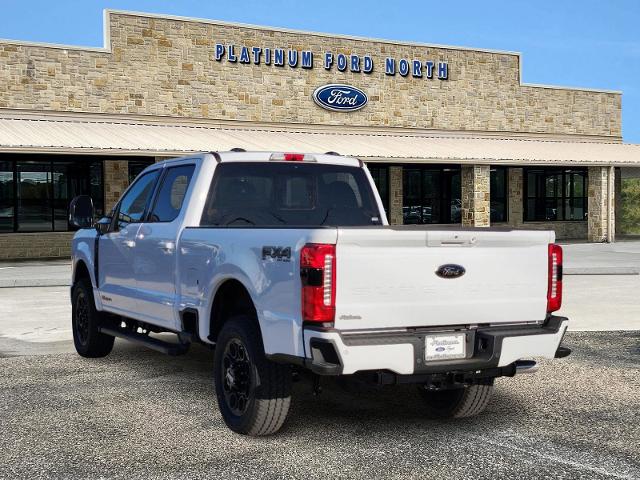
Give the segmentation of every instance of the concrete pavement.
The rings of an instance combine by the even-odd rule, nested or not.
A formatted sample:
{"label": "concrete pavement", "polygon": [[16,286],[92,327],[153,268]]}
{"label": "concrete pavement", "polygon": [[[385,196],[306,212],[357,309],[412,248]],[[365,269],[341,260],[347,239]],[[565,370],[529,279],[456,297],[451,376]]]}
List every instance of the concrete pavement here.
{"label": "concrete pavement", "polygon": [[15,262],[0,262],[0,288],[23,287],[62,286],[70,285],[71,267],[71,263],[69,259],[60,259],[58,260],[50,260]]}
{"label": "concrete pavement", "polygon": [[573,275],[624,274],[640,274],[640,241],[621,241],[612,244],[574,243],[561,244],[564,252],[564,270],[566,274]]}

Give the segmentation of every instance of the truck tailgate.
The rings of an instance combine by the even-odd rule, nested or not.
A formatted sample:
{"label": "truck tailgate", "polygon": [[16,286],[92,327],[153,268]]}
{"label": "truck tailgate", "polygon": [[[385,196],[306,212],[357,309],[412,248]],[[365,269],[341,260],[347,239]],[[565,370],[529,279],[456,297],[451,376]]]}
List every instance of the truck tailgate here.
{"label": "truck tailgate", "polygon": [[[546,313],[546,301],[548,278],[548,244],[554,241],[554,232],[540,231],[435,230],[428,228],[417,228],[388,227],[384,228],[342,228],[338,230],[337,251],[336,312],[335,327],[342,330],[506,323],[544,320]],[[456,278],[441,278],[435,272],[444,264],[455,264],[463,267],[466,273]]]}

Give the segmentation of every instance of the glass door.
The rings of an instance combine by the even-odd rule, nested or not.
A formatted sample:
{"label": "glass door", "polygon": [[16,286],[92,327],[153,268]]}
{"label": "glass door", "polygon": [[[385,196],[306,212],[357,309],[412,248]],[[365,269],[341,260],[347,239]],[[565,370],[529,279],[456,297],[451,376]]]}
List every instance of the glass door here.
{"label": "glass door", "polygon": [[403,168],[403,224],[438,224],[459,223],[461,219],[461,195],[460,172],[458,167],[446,168],[434,166],[422,167],[409,166]]}
{"label": "glass door", "polygon": [[13,163],[0,161],[0,232],[12,232],[14,229],[14,172]]}
{"label": "glass door", "polygon": [[52,231],[53,226],[52,203],[52,179],[50,162],[18,162],[17,169],[17,207],[18,231],[23,232]]}

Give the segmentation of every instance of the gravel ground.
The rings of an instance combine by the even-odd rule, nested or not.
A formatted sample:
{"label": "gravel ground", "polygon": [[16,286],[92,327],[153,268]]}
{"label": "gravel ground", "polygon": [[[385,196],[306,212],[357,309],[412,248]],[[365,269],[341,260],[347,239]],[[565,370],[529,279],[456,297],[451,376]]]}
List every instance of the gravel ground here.
{"label": "gravel ground", "polygon": [[118,342],[113,354],[105,359],[87,360],[70,353],[0,358],[0,478],[118,478],[129,479],[174,478],[551,478],[640,478],[640,332],[568,333],[565,343],[575,349],[569,358],[544,363],[537,374],[498,380],[494,397],[486,412],[477,418],[454,421],[436,421],[425,419],[415,389],[391,387],[377,392],[348,393],[331,382],[325,382],[323,394],[314,397],[307,382],[296,383],[292,410],[285,428],[276,436],[256,439],[239,436],[226,429],[216,406],[211,378],[211,351],[197,347],[184,357],[172,358]]}

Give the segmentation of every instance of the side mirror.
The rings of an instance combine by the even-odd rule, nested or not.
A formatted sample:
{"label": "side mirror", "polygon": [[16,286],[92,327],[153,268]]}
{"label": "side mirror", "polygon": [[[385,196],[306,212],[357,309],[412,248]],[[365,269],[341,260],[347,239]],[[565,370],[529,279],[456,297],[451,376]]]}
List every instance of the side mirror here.
{"label": "side mirror", "polygon": [[103,217],[95,223],[95,227],[99,235],[102,235],[108,232],[112,221],[110,217]]}
{"label": "side mirror", "polygon": [[91,197],[87,195],[80,195],[73,198],[69,206],[69,224],[77,229],[90,228],[93,224],[93,217],[94,209]]}

